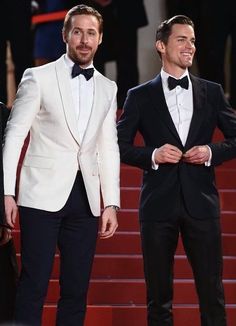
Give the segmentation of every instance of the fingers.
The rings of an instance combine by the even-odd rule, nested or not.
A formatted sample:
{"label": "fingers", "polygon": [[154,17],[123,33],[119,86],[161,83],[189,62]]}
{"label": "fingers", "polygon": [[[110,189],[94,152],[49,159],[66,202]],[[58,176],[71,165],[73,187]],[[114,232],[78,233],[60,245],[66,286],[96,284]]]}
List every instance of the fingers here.
{"label": "fingers", "polygon": [[15,201],[13,197],[14,196],[5,196],[5,200],[4,198],[5,204],[5,209],[6,221],[8,225],[12,228],[14,228],[14,227],[16,220],[18,212],[18,209]]}
{"label": "fingers", "polygon": [[0,246],[6,244],[12,237],[11,232],[12,231],[4,227],[3,226],[0,230],[1,230],[0,235]]}
{"label": "fingers", "polygon": [[195,146],[193,147],[184,154],[175,146],[169,144],[165,144],[156,150],[154,158],[156,164],[166,163],[170,163],[174,164],[179,162],[182,158],[184,162],[194,164],[204,164],[209,161],[210,156],[210,152],[209,147],[205,145],[199,146]]}
{"label": "fingers", "polygon": [[101,239],[105,239],[109,238],[113,236],[118,226],[118,224],[115,210],[111,208],[108,208],[104,210],[102,217],[102,223],[100,233],[100,237]]}
{"label": "fingers", "polygon": [[183,160],[188,163],[197,164],[204,164],[209,160],[210,156],[210,151],[208,147],[209,146],[204,145],[202,146],[195,146],[186,152],[183,156]]}
{"label": "fingers", "polygon": [[182,156],[182,152],[175,146],[168,144],[166,144],[156,150],[155,155],[155,160],[156,164],[167,163],[177,163],[181,160]]}

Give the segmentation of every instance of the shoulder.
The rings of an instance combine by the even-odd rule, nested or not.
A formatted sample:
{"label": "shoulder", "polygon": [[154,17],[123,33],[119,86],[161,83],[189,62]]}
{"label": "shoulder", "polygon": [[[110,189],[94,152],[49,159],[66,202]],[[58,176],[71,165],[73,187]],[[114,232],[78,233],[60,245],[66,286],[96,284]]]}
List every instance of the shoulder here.
{"label": "shoulder", "polygon": [[200,98],[204,98],[205,97],[209,103],[212,103],[212,105],[216,105],[217,102],[221,103],[226,101],[226,98],[224,90],[221,84],[218,83],[213,81],[191,75],[190,74],[190,78],[192,83],[193,91],[196,95],[196,97]]}
{"label": "shoulder", "polygon": [[30,78],[34,77],[38,76],[36,77],[44,76],[51,73],[53,71],[55,71],[55,62],[53,62],[40,66],[27,68],[24,72],[22,79],[22,81],[25,81]]}
{"label": "shoulder", "polygon": [[222,87],[219,83],[212,81],[199,77],[195,76],[196,75],[189,74],[191,80],[194,86],[195,85],[201,85],[206,87],[218,89]]}
{"label": "shoulder", "polygon": [[128,94],[133,95],[141,95],[141,96],[145,93],[154,88],[161,86],[161,78],[159,73],[156,77],[141,84],[134,87],[130,89],[129,88]]}
{"label": "shoulder", "polygon": [[47,83],[47,86],[51,81],[51,83],[56,81],[55,80],[60,72],[61,71],[63,72],[63,76],[65,75],[67,71],[65,63],[62,57],[57,60],[40,66],[39,66],[27,68],[24,73],[22,79],[23,82],[31,82],[33,81],[39,83]]}
{"label": "shoulder", "polygon": [[114,89],[117,89],[117,86],[116,82],[108,78],[102,74],[97,70],[95,69],[94,73],[94,77],[106,87]]}

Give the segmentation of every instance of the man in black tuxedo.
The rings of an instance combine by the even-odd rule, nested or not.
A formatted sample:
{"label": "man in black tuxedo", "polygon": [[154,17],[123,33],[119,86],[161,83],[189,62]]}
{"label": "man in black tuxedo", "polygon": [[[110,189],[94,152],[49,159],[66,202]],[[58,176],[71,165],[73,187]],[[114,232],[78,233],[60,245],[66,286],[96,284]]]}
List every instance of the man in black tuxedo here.
{"label": "man in black tuxedo", "polygon": [[[11,232],[7,225],[5,220],[4,205],[3,181],[2,160],[2,146],[0,146],[0,323],[8,324],[12,321],[13,315],[14,305],[16,290],[16,284],[18,272],[17,267],[15,251],[13,240],[11,236]],[[0,137],[2,138],[4,129],[10,112],[8,108],[4,104],[0,102]]]}
{"label": "man in black tuxedo", "polygon": [[[188,69],[191,65],[195,52],[195,38],[193,22],[187,16],[179,15],[166,20],[158,27],[156,37],[156,48],[162,62],[161,72],[152,80],[130,90],[124,105],[124,110],[118,123],[118,135],[122,162],[144,169],[139,212],[145,277],[147,289],[148,319],[148,326],[172,326],[173,272],[174,257],[180,232],[188,260],[192,267],[199,300],[202,326],[226,326],[224,294],[222,279],[222,258],[219,196],[215,183],[214,167],[228,160],[236,157],[236,115],[225,98],[221,85],[198,78],[189,73]],[[222,131],[225,139],[217,143],[213,143],[213,136],[216,126]],[[134,140],[138,131],[144,139],[144,146],[134,146]]]}

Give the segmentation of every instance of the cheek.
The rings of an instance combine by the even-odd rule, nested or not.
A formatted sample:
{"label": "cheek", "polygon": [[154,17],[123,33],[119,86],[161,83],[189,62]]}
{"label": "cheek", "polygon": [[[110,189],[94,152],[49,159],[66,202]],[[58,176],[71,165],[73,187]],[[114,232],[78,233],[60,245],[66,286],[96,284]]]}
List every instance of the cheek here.
{"label": "cheek", "polygon": [[101,43],[100,41],[96,39],[97,40],[93,40],[93,42],[91,44],[94,49],[97,49],[98,47]]}

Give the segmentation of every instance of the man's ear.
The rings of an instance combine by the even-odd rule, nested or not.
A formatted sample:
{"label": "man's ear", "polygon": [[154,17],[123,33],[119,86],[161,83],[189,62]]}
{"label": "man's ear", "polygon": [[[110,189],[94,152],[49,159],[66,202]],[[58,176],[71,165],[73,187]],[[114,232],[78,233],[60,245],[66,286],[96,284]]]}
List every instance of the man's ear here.
{"label": "man's ear", "polygon": [[156,48],[158,52],[163,53],[165,52],[165,45],[162,41],[158,40],[155,45],[156,45]]}
{"label": "man's ear", "polygon": [[62,32],[62,36],[64,43],[67,43],[67,36],[65,32],[63,30]]}
{"label": "man's ear", "polygon": [[103,36],[103,32],[102,34],[101,32],[99,40],[99,46],[102,42]]}

